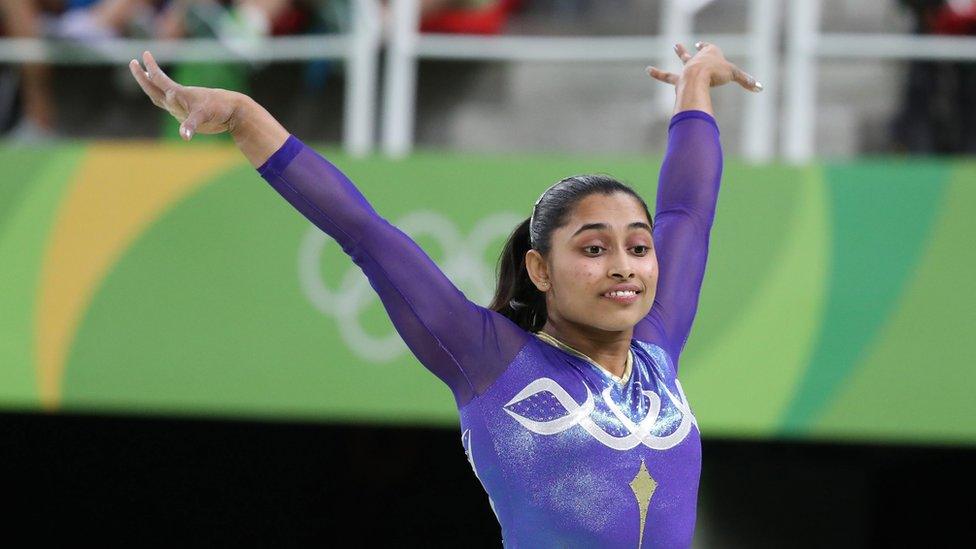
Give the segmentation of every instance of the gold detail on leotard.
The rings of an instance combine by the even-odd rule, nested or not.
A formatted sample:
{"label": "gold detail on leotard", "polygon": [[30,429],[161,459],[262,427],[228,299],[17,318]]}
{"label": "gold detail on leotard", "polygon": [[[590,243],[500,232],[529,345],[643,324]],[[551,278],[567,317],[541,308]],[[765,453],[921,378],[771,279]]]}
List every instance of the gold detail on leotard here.
{"label": "gold detail on leotard", "polygon": [[639,470],[632,481],[630,482],[630,486],[636,498],[640,512],[640,521],[639,540],[638,549],[641,546],[649,503],[655,491],[658,484],[649,473],[642,457]]}
{"label": "gold detail on leotard", "polygon": [[533,333],[541,340],[581,358],[596,366],[606,375],[620,385],[625,385],[630,378],[633,367],[633,351],[629,349],[624,370],[621,377],[614,375],[601,365],[588,356],[545,332],[540,331]]}

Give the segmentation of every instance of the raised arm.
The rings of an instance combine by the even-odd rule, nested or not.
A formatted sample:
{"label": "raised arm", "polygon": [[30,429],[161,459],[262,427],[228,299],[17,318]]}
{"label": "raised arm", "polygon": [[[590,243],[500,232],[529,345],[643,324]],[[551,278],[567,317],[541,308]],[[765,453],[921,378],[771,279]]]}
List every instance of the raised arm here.
{"label": "raised arm", "polygon": [[[462,406],[481,393],[497,378],[530,335],[503,316],[469,301],[411,238],[377,214],[357,188],[339,169],[287,131],[262,107],[242,94],[220,90],[181,87],[167,78],[148,53],[143,55],[152,78],[148,78],[134,59],[130,65],[136,78],[154,101],[162,104],[181,119],[181,133],[186,141],[196,132],[214,133],[230,130],[238,146],[264,179],[295,208],[319,228],[331,236],[363,271],[382,302],[398,332],[421,363],[450,387],[458,405]],[[153,89],[157,82],[170,92]]]}
{"label": "raised arm", "polygon": [[650,75],[676,86],[675,110],[670,123],[667,148],[660,172],[656,201],[653,236],[659,271],[654,303],[649,313],[635,328],[634,338],[659,343],[669,354],[676,365],[689,335],[696,312],[707,260],[710,230],[713,222],[723,166],[719,129],[713,114],[709,90],[713,86],[735,81],[755,92],[763,88],[756,80],[727,61],[716,46],[703,42],[698,42],[699,52],[693,57],[679,43],[674,49],[685,64],[684,72],[679,76],[649,67]]}

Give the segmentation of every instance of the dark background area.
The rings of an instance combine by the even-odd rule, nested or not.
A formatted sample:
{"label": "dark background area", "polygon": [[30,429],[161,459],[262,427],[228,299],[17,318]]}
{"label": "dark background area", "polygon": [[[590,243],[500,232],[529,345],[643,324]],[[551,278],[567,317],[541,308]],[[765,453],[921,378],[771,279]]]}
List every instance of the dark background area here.
{"label": "dark background area", "polygon": [[[0,479],[7,506],[2,522],[7,540],[26,535],[33,545],[67,539],[129,545],[174,544],[310,546],[315,545],[425,547],[501,547],[500,529],[465,456],[457,429],[445,429],[7,412],[0,415]],[[708,536],[696,536],[696,545],[708,547],[934,547],[964,545],[969,533],[974,457],[973,449],[745,441],[705,438],[697,524]]]}

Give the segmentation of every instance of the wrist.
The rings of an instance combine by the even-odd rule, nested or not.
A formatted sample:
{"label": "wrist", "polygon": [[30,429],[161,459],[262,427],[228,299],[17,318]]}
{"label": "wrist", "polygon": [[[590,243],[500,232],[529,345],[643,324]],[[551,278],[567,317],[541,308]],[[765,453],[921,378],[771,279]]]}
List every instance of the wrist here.
{"label": "wrist", "polygon": [[290,134],[271,114],[258,103],[248,96],[237,92],[233,92],[230,100],[233,107],[233,113],[228,124],[228,132],[232,135],[234,142],[255,168],[259,167],[286,142]]}
{"label": "wrist", "polygon": [[231,92],[231,97],[232,113],[227,125],[228,131],[236,141],[243,138],[248,131],[253,119],[253,113],[255,102],[247,95],[237,92]]}
{"label": "wrist", "polygon": [[712,71],[708,66],[699,64],[692,64],[685,66],[679,78],[680,81],[686,83],[699,84],[703,84],[710,87],[712,76]]}
{"label": "wrist", "polygon": [[693,66],[686,66],[676,86],[676,93],[674,114],[686,110],[700,110],[713,115],[710,95],[711,81],[711,72],[707,67]]}

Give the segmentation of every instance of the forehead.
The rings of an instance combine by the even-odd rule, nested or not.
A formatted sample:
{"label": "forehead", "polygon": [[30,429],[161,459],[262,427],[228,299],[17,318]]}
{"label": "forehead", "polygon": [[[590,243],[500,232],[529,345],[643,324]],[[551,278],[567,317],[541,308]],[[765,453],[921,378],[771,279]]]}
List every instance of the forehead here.
{"label": "forehead", "polygon": [[569,228],[575,232],[578,224],[593,222],[603,222],[608,224],[612,227],[624,227],[634,221],[648,221],[643,208],[635,197],[625,193],[617,192],[610,195],[598,194],[592,194],[579,201],[571,213]]}

